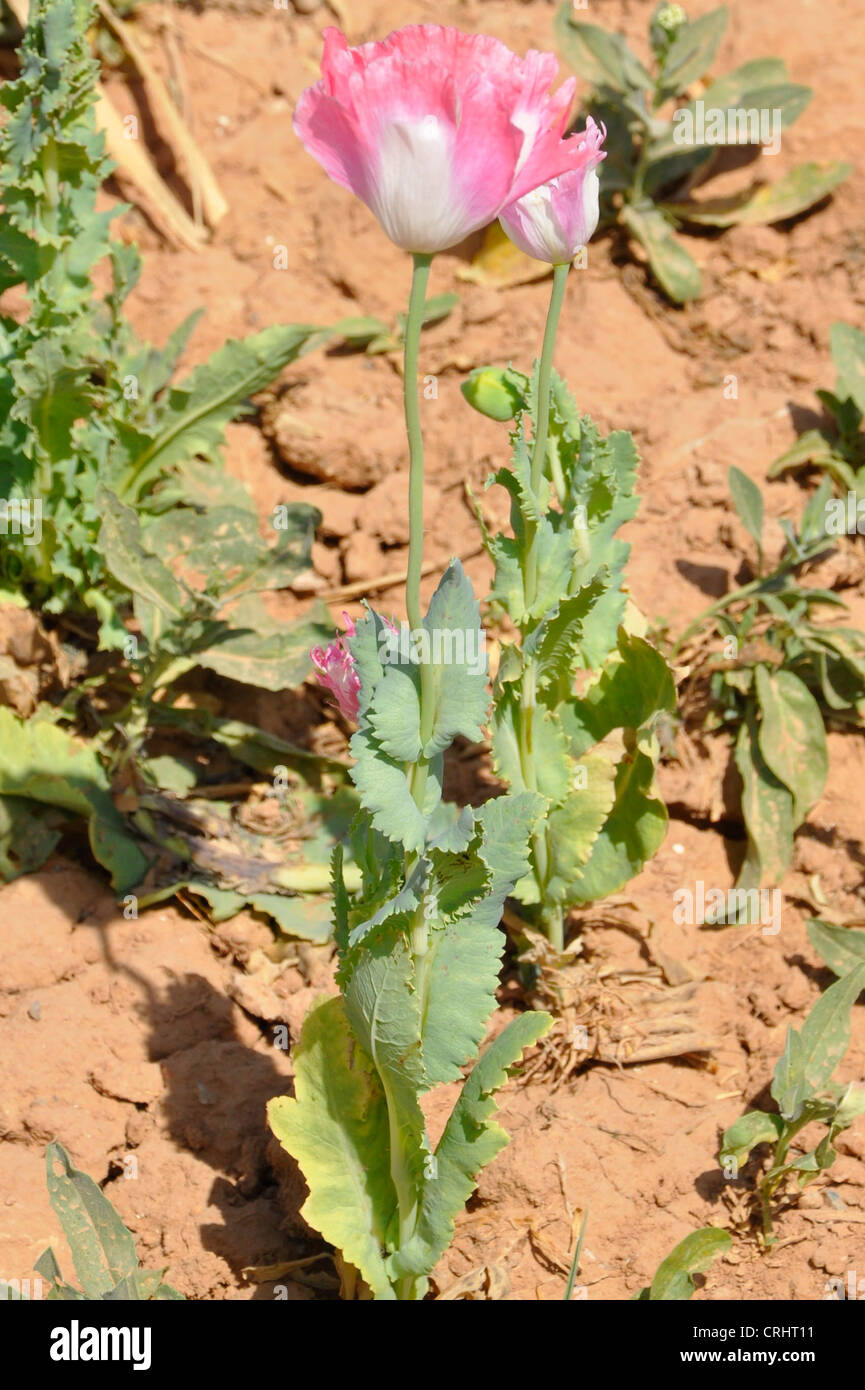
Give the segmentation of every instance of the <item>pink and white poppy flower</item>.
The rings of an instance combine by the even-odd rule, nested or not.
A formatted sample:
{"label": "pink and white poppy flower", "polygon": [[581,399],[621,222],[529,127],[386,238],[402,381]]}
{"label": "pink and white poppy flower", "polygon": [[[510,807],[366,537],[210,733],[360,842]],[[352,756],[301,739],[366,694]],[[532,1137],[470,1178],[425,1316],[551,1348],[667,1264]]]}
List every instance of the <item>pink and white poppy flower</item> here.
{"label": "pink and white poppy flower", "polygon": [[447,249],[495,219],[504,206],[571,169],[582,169],[586,160],[576,139],[563,139],[576,84],[569,78],[553,95],[549,90],[559,68],[555,55],[532,50],[522,60],[497,39],[436,25],[409,25],[381,40],[350,49],[343,34],[334,28],[325,29],[321,80],[300,95],[293,122],[300,140],[334,180],[360,197],[374,213],[393,243],[410,252],[428,254]]}
{"label": "pink and white poppy flower", "polygon": [[581,158],[579,164],[507,205],[498,216],[507,236],[530,257],[555,265],[563,265],[573,261],[578,251],[587,244],[597,227],[599,218],[599,179],[595,168],[606,157],[601,148],[606,132],[589,116],[585,131],[566,142],[577,144]]}
{"label": "pink and white poppy flower", "polygon": [[601,147],[606,134],[604,126],[596,124],[589,115],[582,134],[571,137],[580,150],[581,164],[533,190],[501,210],[499,220],[512,242],[535,260],[549,261],[550,265],[566,265],[598,229],[600,183],[596,168],[606,156]]}

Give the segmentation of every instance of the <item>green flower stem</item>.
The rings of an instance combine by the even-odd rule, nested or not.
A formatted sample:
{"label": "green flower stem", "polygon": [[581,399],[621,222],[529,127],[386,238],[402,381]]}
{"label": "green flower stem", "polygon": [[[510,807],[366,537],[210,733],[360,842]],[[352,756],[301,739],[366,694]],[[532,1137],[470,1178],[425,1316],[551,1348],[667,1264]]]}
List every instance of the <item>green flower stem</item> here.
{"label": "green flower stem", "polygon": [[[409,514],[410,535],[406,587],[406,607],[410,631],[415,632],[422,628],[420,585],[423,556],[424,521],[423,512],[424,455],[418,396],[418,371],[419,343],[427,285],[432,257],[427,254],[415,254],[410,299],[404,338],[404,407],[410,459]],[[431,662],[420,662],[420,728],[422,747],[426,744],[432,733],[435,709],[434,668]],[[428,775],[428,762],[422,755],[409,774],[413,799],[422,808]]]}
{"label": "green flower stem", "polygon": [[[539,367],[535,431],[531,462],[531,483],[533,492],[537,495],[543,482],[549,427],[552,363],[556,336],[570,264],[554,266],[553,281]],[[520,705],[520,756],[523,778],[527,789],[537,791],[537,782],[533,737],[535,712],[537,707],[536,670],[533,662],[528,662],[523,674]],[[539,549],[538,526],[529,520],[526,524],[526,549],[524,575],[525,608],[527,615],[537,599]],[[534,866],[542,897],[549,872],[549,856],[546,829],[543,825],[533,836]],[[560,911],[543,917],[548,936],[556,947],[563,948],[563,919]],[[524,637],[532,619],[527,617],[523,633]],[[561,487],[556,479],[557,491]]]}
{"label": "green flower stem", "polygon": [[[533,492],[537,493],[542,483],[549,426],[550,400],[550,382],[555,341],[570,264],[554,266],[552,290],[546,322],[539,368],[535,435],[531,463],[531,480]],[[537,596],[538,538],[536,523],[529,521],[526,526],[525,605],[527,612],[533,605]]]}
{"label": "green flower stem", "polygon": [[[409,305],[404,335],[404,412],[409,451],[409,552],[406,585],[406,609],[410,633],[420,631],[423,625],[420,594],[424,531],[423,499],[424,477],[424,454],[418,391],[419,343],[432,256],[428,254],[415,254]],[[411,1182],[400,1145],[400,1136],[393,1104],[385,1086],[388,1103],[391,1175],[398,1198],[400,1247],[407,1244],[413,1236],[417,1220],[417,1207]],[[415,987],[424,1000],[428,987],[428,930],[422,901],[415,912],[410,934],[410,948],[415,961]],[[432,662],[420,661],[420,728],[421,748],[425,747],[432,734],[435,715],[435,671]],[[423,808],[429,773],[429,761],[421,754],[417,761],[406,766],[406,775],[412,796],[419,809]],[[398,1280],[394,1286],[398,1300],[411,1302],[416,1294],[416,1280],[412,1275]],[[406,854],[406,876],[416,862],[417,854]]]}

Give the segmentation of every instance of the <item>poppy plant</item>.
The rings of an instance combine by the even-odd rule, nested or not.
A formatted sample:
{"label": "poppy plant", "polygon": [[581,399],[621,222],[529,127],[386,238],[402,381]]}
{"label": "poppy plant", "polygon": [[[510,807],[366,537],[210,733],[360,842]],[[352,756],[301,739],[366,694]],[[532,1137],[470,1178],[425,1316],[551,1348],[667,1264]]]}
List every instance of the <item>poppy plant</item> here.
{"label": "poppy plant", "polygon": [[[614,551],[587,577],[581,557],[592,541],[576,527],[576,499],[610,500],[619,477],[593,476],[588,423],[569,413],[567,439],[560,432],[567,403],[552,371],[554,337],[569,265],[558,252],[592,233],[592,181],[604,133],[592,123],[581,136],[563,138],[574,91],[570,81],[551,96],[556,60],[533,51],[522,60],[495,39],[432,25],[410,27],[352,50],[337,30],[326,31],[322,80],[301,96],[294,121],[299,137],[332,177],[367,202],[392,240],[413,255],[413,275],[404,331],[404,405],[409,458],[409,541],[405,604],[412,645],[393,641],[394,626],[372,608],[313,661],[353,724],[351,775],[361,803],[346,841],[333,855],[333,907],[340,993],[311,1009],[294,1049],[294,1095],[269,1102],[272,1131],[300,1166],[309,1191],[302,1216],[337,1249],[343,1295],[412,1302],[426,1297],[430,1273],[452,1239],[456,1217],[507,1137],[495,1120],[494,1092],[553,1021],[539,1009],[516,1013],[477,1058],[496,1004],[505,899],[522,894],[554,941],[562,933],[567,903],[556,885],[578,877],[613,808],[615,767],[599,755],[581,767],[578,720],[550,739],[553,693],[567,700],[585,637],[614,648],[622,607],[608,577]],[[498,570],[495,595],[511,601],[513,624],[527,650],[513,643],[491,698],[484,649],[478,602],[459,559],[447,565],[425,613],[421,606],[424,459],[419,392],[419,344],[431,259],[539,188],[571,175],[576,183],[537,196],[562,210],[547,331],[534,383],[516,389],[515,465],[495,475],[511,492],[516,538],[489,538]],[[458,738],[476,744],[492,725],[497,763],[511,789],[476,808],[443,800],[444,755]],[[434,1147],[420,1100],[433,1088],[451,1083],[460,1091]],[[620,872],[622,830],[615,821],[601,854],[608,877]],[[579,773],[582,787],[561,811],[565,835],[547,817]],[[603,512],[603,542],[627,511]],[[342,865],[347,854],[356,884],[351,890]],[[561,846],[576,841],[576,852],[564,863]],[[544,774],[555,755],[554,780]]]}

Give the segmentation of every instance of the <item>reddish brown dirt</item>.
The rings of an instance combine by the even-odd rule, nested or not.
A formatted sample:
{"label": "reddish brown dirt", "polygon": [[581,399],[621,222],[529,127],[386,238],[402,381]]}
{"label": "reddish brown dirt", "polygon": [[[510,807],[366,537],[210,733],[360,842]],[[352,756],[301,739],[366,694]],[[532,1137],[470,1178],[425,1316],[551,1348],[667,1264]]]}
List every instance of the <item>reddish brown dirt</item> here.
{"label": "reddish brown dirt", "polygon": [[[0,1131],[0,1277],[26,1276],[48,1241],[69,1264],[44,1188],[44,1144],[55,1137],[106,1189],[137,1238],[142,1259],[195,1299],[273,1297],[273,1285],[246,1282],[241,1270],[314,1252],[285,1213],[265,1152],[264,1101],[287,1087],[291,1064],[272,1033],[279,1020],[295,1033],[304,1009],[330,978],[326,959],[306,949],[279,973],[262,954],[271,934],[246,916],[215,931],[173,904],[126,922],[97,874],[61,858],[0,894],[0,1052],[5,1062]],[[672,1245],[699,1224],[733,1222],[716,1161],[720,1130],[764,1093],[788,1023],[797,1026],[828,981],[803,930],[816,875],[834,913],[861,916],[864,849],[857,793],[865,762],[859,737],[832,735],[830,784],[799,837],[779,934],[675,926],[672,893],[686,881],[729,886],[741,844],[722,838],[724,748],[715,742],[695,765],[670,763],[660,781],[674,817],[662,852],[607,913],[587,916],[584,949],[591,962],[643,968],[661,952],[705,979],[698,992],[701,1027],[717,1041],[709,1058],[588,1069],[554,1092],[540,1081],[505,1091],[501,1111],[513,1143],[487,1171],[436,1277],[440,1289],[483,1265],[511,1299],[560,1298],[573,1215],[590,1210],[581,1280],[589,1298],[624,1299],[645,1282]],[[827,331],[834,320],[861,321],[865,171],[860,167],[827,207],[790,227],[743,229],[688,241],[705,274],[706,298],[683,312],[662,305],[635,266],[616,267],[608,239],[595,244],[567,299],[556,360],[580,402],[604,426],[632,429],[643,454],[641,515],[630,527],[632,595],[649,618],[678,630],[737,575],[748,547],[726,497],[726,467],[734,462],[762,484],[769,464],[793,439],[818,385],[832,385]],[[404,306],[409,269],[362,206],[330,183],[293,138],[289,116],[298,92],[315,77],[325,13],[234,13],[172,11],[194,128],[232,207],[209,249],[199,254],[169,250],[136,211],[123,220],[146,254],[143,277],[130,305],[135,326],[158,342],[185,312],[207,305],[188,359],[198,362],[224,340],[278,321],[330,322],[353,313],[392,318]],[[290,471],[254,421],[230,428],[227,467],[251,485],[265,519],[275,503],[301,497],[320,505],[325,521],[315,563],[326,586],[400,569],[406,554],[400,498],[407,464],[399,419],[400,376],[390,358],[316,353],[288,372],[274,412],[295,411],[305,427]],[[458,392],[465,370],[489,360],[529,363],[540,338],[548,288],[543,282],[499,292],[460,283],[454,276],[474,247],[436,258],[431,292],[459,289],[460,309],[425,335],[422,371],[438,376],[438,397],[423,404],[429,463],[428,556],[442,561],[459,552],[481,593],[490,579],[462,484],[480,485],[504,446],[502,430],[468,411]],[[735,1],[717,70],[776,51],[818,94],[768,169],[775,178],[799,160],[857,157],[863,146],[862,41],[855,0],[790,0],[779,28],[775,9]],[[840,1141],[831,1176],[778,1221],[779,1247],[764,1257],[746,1236],[712,1270],[697,1297],[821,1299],[828,1276],[865,1266],[865,1124]],[[347,12],[350,39],[365,40],[410,19],[448,22],[497,34],[517,49],[551,46],[552,5],[494,0],[438,5],[354,0]],[[302,724],[316,702],[258,696],[244,714],[282,732]],[[592,18],[641,42],[651,4],[598,0]],[[143,7],[135,24],[155,64],[167,73],[163,6]],[[771,516],[797,515],[805,495],[794,481],[768,488]],[[858,1007],[844,1077],[865,1075],[865,1011]],[[282,1281],[290,1298],[333,1296],[327,1276]],[[855,562],[844,595],[861,622],[865,601]],[[133,96],[118,74],[107,84],[121,111],[133,110]],[[288,269],[273,269],[278,246],[288,247]],[[399,587],[379,601],[399,612]],[[737,377],[738,398],[724,396],[728,375]],[[309,457],[325,482],[309,481]]]}

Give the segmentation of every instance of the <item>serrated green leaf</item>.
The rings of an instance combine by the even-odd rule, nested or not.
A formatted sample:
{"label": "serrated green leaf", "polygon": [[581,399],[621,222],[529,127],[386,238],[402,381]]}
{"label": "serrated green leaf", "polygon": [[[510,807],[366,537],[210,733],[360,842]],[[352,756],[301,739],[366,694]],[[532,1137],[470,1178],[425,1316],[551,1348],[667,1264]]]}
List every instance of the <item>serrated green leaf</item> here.
{"label": "serrated green leaf", "polygon": [[[568,756],[568,743],[560,722],[547,710],[538,705],[534,711],[532,722],[532,751],[535,769],[536,790],[556,805],[566,796],[569,789],[570,762]],[[519,694],[509,686],[502,691],[495,703],[492,718],[492,752],[495,771],[509,786],[512,792],[529,791],[524,775],[521,752],[521,727],[527,713],[521,707]]]}
{"label": "serrated green leaf", "polygon": [[542,690],[553,682],[571,683],[574,671],[579,664],[577,657],[580,651],[586,623],[599,600],[607,593],[608,586],[604,579],[599,577],[572,595],[562,598],[556,609],[530,634],[523,647],[526,658],[534,661],[538,688]]}
{"label": "serrated green leaf", "polygon": [[429,635],[434,662],[435,710],[432,734],[423,750],[425,757],[432,758],[449,746],[459,734],[471,742],[481,741],[489,702],[486,655],[482,647],[479,609],[469,580],[459,560],[451,560],[432,597],[424,626]]}
{"label": "serrated green leaf", "polygon": [[[530,836],[544,805],[541,798],[530,793],[496,798],[486,803],[476,815],[481,837],[473,854],[457,862],[446,894],[439,894],[439,908],[446,902],[453,913],[460,888],[467,898],[456,921],[442,926],[433,923],[429,943],[429,961],[425,969],[427,984],[423,1012],[423,1058],[426,1086],[460,1079],[460,1068],[475,1054],[494,1008],[499,966],[505,942],[498,925],[506,896],[528,869]],[[486,875],[477,876],[472,860],[480,860]]]}
{"label": "serrated green leaf", "polygon": [[354,1040],[341,999],[335,998],[318,1005],[305,1018],[300,1041],[294,1052],[295,1098],[278,1097],[268,1102],[268,1122],[280,1144],[298,1161],[310,1191],[301,1214],[358,1269],[377,1299],[393,1300],[395,1296],[381,1251],[398,1205],[389,1170],[389,1138],[387,1101],[371,1059]]}
{"label": "serrated green leaf", "polygon": [[616,800],[616,765],[601,754],[588,754],[572,765],[573,779],[581,782],[581,774],[586,783],[572,791],[564,803],[550,812],[545,828],[549,857],[549,875],[544,895],[555,901],[568,903],[574,900],[574,893],[581,897],[580,885],[585,864],[589,861],[596,842],[608,820]]}
{"label": "serrated green leaf", "polygon": [[425,842],[426,822],[440,799],[441,789],[440,773],[434,768],[427,782],[426,796],[423,809],[419,810],[412,796],[403,766],[383,751],[367,730],[361,729],[352,736],[350,748],[355,761],[350,771],[350,776],[359,793],[362,804],[371,814],[374,827],[390,840],[403,846],[410,851],[420,850]]}
{"label": "serrated green leaf", "polygon": [[380,747],[392,758],[400,762],[415,763],[422,751],[420,720],[420,683],[417,668],[387,667],[381,679],[376,685],[367,713],[370,726]]}
{"label": "serrated green leaf", "polygon": [[127,430],[122,441],[124,458],[117,491],[122,499],[141,496],[157,476],[175,464],[198,455],[212,458],[223,442],[225,424],[235,417],[247,399],[271,383],[283,367],[302,354],[317,330],[311,325],[274,325],[244,340],[231,340],[169,392],[161,404],[156,427],[148,437]]}
{"label": "serrated green leaf", "polygon": [[414,1238],[390,1259],[392,1271],[401,1274],[427,1273],[452,1240],[455,1218],[475,1189],[479,1173],[508,1142],[508,1136],[493,1118],[497,1109],[493,1094],[508,1080],[508,1068],[518,1061],[523,1051],[547,1032],[553,1022],[550,1016],[540,1012],[527,1012],[514,1019],[485,1050],[465,1082],[435,1152],[436,1174],[426,1183]]}
{"label": "serrated green leaf", "polygon": [[631,752],[621,761],[616,771],[615,798],[611,812],[594,842],[591,854],[569,896],[569,901],[574,904],[597,901],[617,891],[636,875],[660,847],[666,833],[667,814],[664,802],[654,795],[654,762],[642,752]]}

